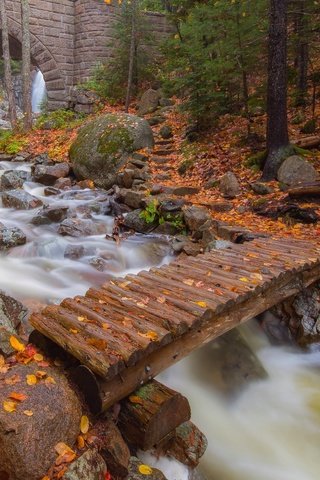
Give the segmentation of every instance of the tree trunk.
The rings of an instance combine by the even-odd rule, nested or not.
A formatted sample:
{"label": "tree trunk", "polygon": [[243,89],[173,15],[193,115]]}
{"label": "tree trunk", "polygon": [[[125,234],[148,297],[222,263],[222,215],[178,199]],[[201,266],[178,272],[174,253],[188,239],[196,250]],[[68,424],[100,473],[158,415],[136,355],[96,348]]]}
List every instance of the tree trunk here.
{"label": "tree trunk", "polygon": [[23,102],[24,124],[24,129],[27,130],[31,129],[32,125],[32,117],[31,94],[31,64],[30,41],[30,37],[29,18],[30,14],[29,9],[29,0],[21,0],[21,7],[22,29],[22,71],[23,93]]}
{"label": "tree trunk", "polygon": [[125,108],[125,112],[128,112],[130,103],[131,93],[133,80],[134,62],[135,53],[136,35],[136,14],[137,0],[132,0],[132,16],[131,37],[129,63],[128,79],[126,97]]}
{"label": "tree trunk", "polygon": [[278,169],[284,158],[290,154],[290,148],[288,132],[287,111],[287,0],[270,0],[269,50],[268,71],[267,115],[267,149],[268,155],[264,166],[263,175],[263,180],[270,180],[276,177]]}
{"label": "tree trunk", "polygon": [[298,70],[297,79],[297,105],[305,105],[308,83],[307,85],[308,75],[309,45],[308,46],[307,30],[308,23],[307,16],[305,10],[305,0],[300,0],[299,3],[296,23],[297,45],[296,65]]}
{"label": "tree trunk", "polygon": [[13,87],[12,79],[11,66],[11,62],[9,46],[9,38],[7,17],[5,0],[0,1],[0,9],[2,24],[2,44],[4,64],[5,82],[5,87],[7,92],[9,107],[9,116],[11,124],[12,129],[15,130],[17,126],[17,118],[15,102]]}

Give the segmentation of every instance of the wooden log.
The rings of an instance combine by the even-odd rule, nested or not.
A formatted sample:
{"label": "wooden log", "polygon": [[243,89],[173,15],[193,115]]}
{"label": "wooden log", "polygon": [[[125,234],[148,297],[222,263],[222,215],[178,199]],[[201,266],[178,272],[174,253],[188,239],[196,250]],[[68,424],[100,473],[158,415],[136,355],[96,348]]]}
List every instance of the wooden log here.
{"label": "wooden log", "polygon": [[320,136],[310,136],[292,142],[300,148],[307,149],[311,149],[316,148],[320,146]]}
{"label": "wooden log", "polygon": [[189,402],[185,397],[154,380],[148,383],[137,390],[130,396],[121,402],[121,408],[118,423],[119,428],[128,443],[137,448],[147,450],[175,431],[178,426],[190,419],[191,414]]}
{"label": "wooden log", "polygon": [[320,196],[320,181],[316,182],[299,184],[291,188],[287,191],[288,195],[292,198],[296,198],[308,196],[312,197],[313,196]]}

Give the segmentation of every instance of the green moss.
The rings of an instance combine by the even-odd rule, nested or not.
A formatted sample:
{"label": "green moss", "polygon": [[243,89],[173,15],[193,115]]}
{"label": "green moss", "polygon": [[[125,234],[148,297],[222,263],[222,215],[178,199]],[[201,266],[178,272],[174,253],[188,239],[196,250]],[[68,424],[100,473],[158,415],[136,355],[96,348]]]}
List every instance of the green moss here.
{"label": "green moss", "polygon": [[307,121],[303,127],[301,129],[301,133],[307,134],[311,134],[315,132],[316,128],[316,120],[314,119],[310,119],[312,120]]}
{"label": "green moss", "polygon": [[100,137],[98,141],[98,152],[105,156],[118,155],[124,152],[133,152],[133,143],[134,141],[130,133],[127,128],[119,126],[115,126],[115,127],[103,133]]}
{"label": "green moss", "polygon": [[0,152],[3,152],[9,154],[14,155],[18,153],[25,147],[26,143],[24,139],[18,138],[14,135],[12,131],[8,130],[0,130]]}
{"label": "green moss", "polygon": [[148,383],[138,389],[136,393],[137,396],[142,398],[143,399],[148,400],[149,396],[153,389],[154,388],[152,384]]}
{"label": "green moss", "polygon": [[295,145],[293,145],[295,155],[296,154],[302,156],[314,156],[311,154],[313,153],[308,150],[301,148]]}
{"label": "green moss", "polygon": [[185,159],[187,160],[184,160],[180,163],[178,168],[178,172],[180,175],[184,175],[194,164],[194,160],[190,159]]}
{"label": "green moss", "polygon": [[262,170],[263,164],[267,157],[267,149],[263,151],[259,152],[247,158],[244,163],[245,166],[255,171],[257,171]]}

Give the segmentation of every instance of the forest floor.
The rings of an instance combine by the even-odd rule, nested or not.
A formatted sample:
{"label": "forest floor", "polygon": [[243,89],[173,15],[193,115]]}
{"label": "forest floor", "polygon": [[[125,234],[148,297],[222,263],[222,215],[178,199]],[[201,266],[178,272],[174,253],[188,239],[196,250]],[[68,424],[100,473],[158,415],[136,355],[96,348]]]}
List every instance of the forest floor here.
{"label": "forest floor", "polygon": [[[217,179],[228,171],[234,172],[241,186],[241,193],[234,199],[228,201],[230,210],[226,212],[212,212],[214,218],[232,225],[244,227],[255,232],[264,232],[272,234],[280,234],[285,237],[292,236],[297,238],[314,240],[319,238],[320,228],[318,223],[312,224],[296,223],[281,217],[275,220],[257,215],[253,212],[251,207],[252,203],[262,197],[253,192],[250,184],[259,181],[261,173],[247,166],[246,161],[250,156],[264,149],[266,115],[254,116],[251,129],[254,134],[254,142],[247,142],[247,120],[241,116],[231,115],[226,115],[220,118],[219,125],[213,130],[202,136],[198,141],[191,143],[186,140],[184,133],[189,121],[177,108],[166,111],[166,125],[170,125],[173,129],[172,148],[173,152],[169,157],[168,178],[160,182],[163,186],[178,185],[196,186],[200,188],[200,193],[186,198],[188,202],[198,205],[209,206],[217,202],[225,201],[217,187],[205,188],[209,179]],[[68,159],[68,152],[71,144],[76,137],[81,121],[75,125],[56,130],[47,130],[35,129],[27,136],[23,138],[27,148],[31,153],[36,154],[47,152],[56,161]],[[292,142],[307,136],[301,133],[301,127],[310,118],[309,107],[303,112],[293,108],[289,111],[289,124],[290,138]],[[276,180],[268,184],[273,188],[273,193],[263,196],[264,202],[283,202],[287,196]],[[307,158],[320,173],[320,150],[312,150],[308,154]],[[122,111],[122,107],[106,105],[98,113]],[[300,207],[312,207],[320,216],[320,203],[299,203]],[[178,167],[187,160],[189,165],[184,175],[178,174]],[[292,120],[300,115],[303,120],[297,125]],[[161,126],[152,127],[156,135]],[[320,106],[315,115],[320,119]],[[320,135],[319,121],[318,128],[315,134]],[[88,116],[82,123],[93,117]],[[153,170],[154,178],[158,171]],[[134,107],[130,113],[135,113]]]}

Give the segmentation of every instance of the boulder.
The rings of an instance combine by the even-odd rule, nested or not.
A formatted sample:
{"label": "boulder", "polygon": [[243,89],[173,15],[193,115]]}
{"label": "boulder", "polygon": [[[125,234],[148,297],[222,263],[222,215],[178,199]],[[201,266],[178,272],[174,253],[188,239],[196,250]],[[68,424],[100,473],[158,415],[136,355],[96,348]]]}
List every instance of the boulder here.
{"label": "boulder", "polygon": [[269,186],[264,183],[260,182],[255,182],[251,184],[251,187],[254,192],[259,195],[266,195],[274,192],[274,190]]}
{"label": "boulder", "polygon": [[187,206],[189,207],[185,207],[183,211],[185,223],[191,232],[195,232],[204,224],[209,220],[211,220],[210,214],[208,213],[207,209],[201,207],[193,206]]}
{"label": "boulder", "polygon": [[12,190],[2,194],[2,202],[4,207],[9,208],[14,208],[18,210],[27,210],[36,208],[42,206],[43,202],[39,199],[35,197],[23,190]]}
{"label": "boulder", "polygon": [[130,154],[135,151],[144,148],[152,148],[154,144],[153,133],[148,123],[144,120],[138,117],[127,114],[109,114],[100,117],[84,126],[79,132],[77,138],[70,148],[70,156],[76,177],[80,180],[88,179],[93,180],[96,186],[107,189],[111,188],[116,182],[119,171],[126,163]]}
{"label": "boulder", "polygon": [[57,179],[55,183],[54,184],[54,188],[61,189],[61,190],[70,189],[72,185],[71,179],[67,177],[68,178],[61,178]]}
{"label": "boulder", "polygon": [[151,89],[148,89],[142,96],[139,103],[138,110],[138,115],[143,115],[154,112],[157,108],[159,104],[160,96],[160,95],[159,91]]}
{"label": "boulder", "polygon": [[102,223],[95,222],[90,219],[66,218],[60,225],[58,229],[58,234],[65,236],[69,236],[77,238],[82,236],[101,235],[106,233],[106,225]]}
{"label": "boulder", "polygon": [[24,245],[26,243],[27,239],[25,234],[22,230],[17,227],[6,227],[2,224],[0,222],[0,250],[4,250],[12,248],[20,245]]}
{"label": "boulder", "polygon": [[4,292],[0,290],[0,326],[4,327],[8,330],[12,332],[18,327],[27,314],[27,310],[20,302]]}
{"label": "boulder", "polygon": [[133,190],[121,189],[120,194],[120,200],[126,205],[134,209],[138,209],[145,206],[146,202],[146,196],[145,192],[135,191]]}
{"label": "boulder", "polygon": [[35,225],[43,225],[53,223],[59,223],[67,217],[68,207],[58,206],[52,206],[48,207],[45,207],[41,210],[32,218],[31,223]]}
{"label": "boulder", "polygon": [[73,462],[69,465],[67,472],[63,475],[62,479],[65,480],[106,480],[107,467],[104,460],[96,448],[90,448],[78,458]]}
{"label": "boulder", "polygon": [[143,219],[140,215],[142,211],[141,209],[136,209],[126,215],[123,222],[123,226],[131,230],[133,230],[140,233],[149,233],[157,227],[157,223],[156,221],[148,223]]}
{"label": "boulder", "polygon": [[148,122],[150,126],[155,126],[160,124],[166,121],[164,116],[156,115],[148,119]]}
{"label": "boulder", "polygon": [[303,158],[297,155],[294,155],[289,157],[283,162],[278,171],[277,177],[279,181],[285,184],[290,186],[295,185],[301,182],[303,183],[316,181],[319,177],[318,173],[313,166],[313,165]]}
{"label": "boulder", "polygon": [[235,198],[240,192],[240,186],[238,181],[237,178],[233,172],[229,171],[220,178],[219,185],[219,189],[222,195],[226,198]]}
{"label": "boulder", "polygon": [[33,174],[34,181],[38,182],[47,186],[54,185],[58,179],[66,177],[70,171],[70,166],[65,162],[63,163],[58,163],[54,165],[43,165],[39,164],[34,167]]}
{"label": "boulder", "polygon": [[10,190],[14,189],[18,189],[22,187],[24,182],[30,180],[30,175],[28,172],[21,170],[7,170],[0,178],[0,191]]}
{"label": "boulder", "polygon": [[14,365],[5,373],[0,374],[1,378],[0,404],[7,400],[13,391],[26,395],[26,400],[19,402],[15,402],[15,409],[11,414],[3,408],[0,409],[0,471],[3,478],[10,480],[38,480],[43,477],[57,456],[54,448],[60,441],[72,447],[79,433],[81,414],[81,405],[76,395],[70,387],[65,376],[55,367],[45,367],[45,374],[42,379],[38,378],[37,384],[28,385],[26,381],[26,375],[34,375],[39,368],[36,362],[31,362],[27,365],[19,364]]}

